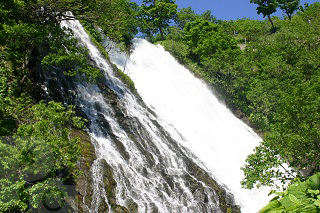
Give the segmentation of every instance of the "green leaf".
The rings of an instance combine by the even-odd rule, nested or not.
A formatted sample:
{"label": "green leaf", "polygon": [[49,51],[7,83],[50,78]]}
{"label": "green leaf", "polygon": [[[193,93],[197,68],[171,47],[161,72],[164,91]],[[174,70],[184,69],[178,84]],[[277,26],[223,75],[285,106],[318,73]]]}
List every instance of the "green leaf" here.
{"label": "green leaf", "polygon": [[287,195],[289,196],[290,201],[296,204],[300,204],[300,203],[297,197],[296,197],[292,194]]}
{"label": "green leaf", "polygon": [[284,208],[278,200],[273,200],[275,201],[272,201],[262,209],[261,209],[259,213],[285,213],[285,209]]}
{"label": "green leaf", "polygon": [[318,198],[314,203],[314,205],[320,208],[320,200]]}
{"label": "green leaf", "polygon": [[281,199],[280,202],[282,205],[286,210],[287,211],[295,209],[298,207],[300,202],[299,201],[294,195],[290,194],[286,196]]}
{"label": "green leaf", "polygon": [[298,209],[299,210],[295,212],[299,213],[317,213],[319,212],[317,207],[313,204],[309,204],[304,206],[302,208]]}
{"label": "green leaf", "polygon": [[307,183],[308,185],[311,189],[316,190],[320,189],[320,172],[318,173],[317,173],[309,178],[307,181]]}
{"label": "green leaf", "polygon": [[300,199],[304,199],[308,198],[306,196],[307,184],[304,182],[300,182],[302,183],[297,183],[293,185],[290,186],[287,191],[288,193],[293,195],[297,198]]}
{"label": "green leaf", "polygon": [[319,195],[320,194],[320,190],[316,190],[308,189],[307,192],[308,193],[312,195]]}

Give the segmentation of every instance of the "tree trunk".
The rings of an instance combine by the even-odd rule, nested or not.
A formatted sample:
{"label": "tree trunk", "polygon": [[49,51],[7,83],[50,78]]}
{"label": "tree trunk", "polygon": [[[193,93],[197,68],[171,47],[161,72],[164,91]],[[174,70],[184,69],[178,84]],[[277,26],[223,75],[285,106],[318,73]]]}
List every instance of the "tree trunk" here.
{"label": "tree trunk", "polygon": [[160,33],[161,37],[162,42],[164,40],[164,36],[163,31],[161,27],[159,27],[159,28]]}
{"label": "tree trunk", "polygon": [[285,10],[285,12],[291,22],[291,18],[292,18],[290,13],[287,7]]}
{"label": "tree trunk", "polygon": [[276,30],[275,29],[275,27],[271,18],[269,14],[268,16],[267,16],[272,26],[272,31]]}

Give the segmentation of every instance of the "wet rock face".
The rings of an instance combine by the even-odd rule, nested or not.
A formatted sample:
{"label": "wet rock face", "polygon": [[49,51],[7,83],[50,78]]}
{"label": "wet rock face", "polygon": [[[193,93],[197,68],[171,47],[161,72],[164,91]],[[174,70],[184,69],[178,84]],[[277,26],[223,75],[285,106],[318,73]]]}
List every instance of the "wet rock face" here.
{"label": "wet rock face", "polygon": [[106,194],[106,195],[111,206],[114,208],[117,206],[116,199],[115,189],[117,185],[117,182],[114,180],[113,175],[113,171],[109,164],[103,159],[101,161],[101,165],[103,172],[103,181]]}
{"label": "wet rock face", "polygon": [[236,213],[241,212],[240,207],[241,206],[236,205],[235,202],[234,196],[230,193],[223,187],[216,182],[209,174],[196,164],[189,159],[186,159],[187,166],[189,174],[197,178],[196,180],[190,176],[189,175],[186,179],[188,180],[190,184],[190,188],[192,189],[193,193],[197,193],[197,196],[205,203],[207,203],[208,197],[203,196],[204,192],[201,192],[201,188],[199,186],[199,181],[203,183],[204,183],[211,188],[217,193],[218,197],[218,201],[220,206],[224,213],[230,211]]}

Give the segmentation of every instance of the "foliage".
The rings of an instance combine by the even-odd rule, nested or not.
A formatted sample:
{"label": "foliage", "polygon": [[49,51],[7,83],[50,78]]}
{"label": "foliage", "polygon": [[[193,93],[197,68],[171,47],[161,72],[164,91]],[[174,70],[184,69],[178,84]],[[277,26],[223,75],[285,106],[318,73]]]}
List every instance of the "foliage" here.
{"label": "foliage", "polygon": [[268,142],[264,141],[255,149],[255,153],[248,156],[246,161],[248,163],[243,169],[245,176],[245,181],[242,181],[241,183],[243,187],[250,189],[255,188],[253,187],[259,188],[262,186],[270,186],[279,188],[283,185],[285,185],[287,181],[295,178],[296,177],[291,169],[287,169],[284,161],[280,157],[278,150],[274,150],[269,148]]}
{"label": "foliage", "polygon": [[[299,17],[300,17],[304,20],[302,21],[306,21],[314,27],[310,27],[311,30],[316,30],[316,28],[320,26],[320,20],[317,15],[319,11],[320,3],[318,2],[313,3],[315,4],[309,5],[304,9],[304,11],[299,13]],[[316,33],[318,32],[313,32]]]}
{"label": "foliage", "polygon": [[200,15],[201,18],[210,22],[215,22],[213,23],[217,22],[216,16],[215,18],[212,14],[212,11],[211,10],[207,10]]}
{"label": "foliage", "polygon": [[26,210],[28,200],[33,208],[37,208],[41,203],[44,196],[50,191],[51,198],[65,196],[60,186],[58,180],[63,181],[68,175],[75,174],[74,170],[80,153],[79,139],[71,137],[71,127],[78,128],[82,128],[84,124],[84,120],[75,116],[74,108],[71,106],[67,109],[59,103],[51,102],[47,104],[41,102],[30,107],[25,102],[11,109],[15,111],[19,108],[24,108],[29,107],[20,116],[20,121],[23,121],[12,138],[2,138],[0,142],[1,151],[0,160],[1,164],[0,183],[1,187],[0,200],[0,208],[2,212],[18,210]]}
{"label": "foliage", "polygon": [[189,46],[183,42],[181,41],[176,41],[172,39],[168,39],[159,43],[164,46],[168,52],[169,51],[172,55],[174,55],[177,60],[181,63],[187,65],[189,60],[188,61],[189,50]]}
{"label": "foliage", "polygon": [[6,135],[10,135],[12,133],[12,129],[14,129],[15,124],[13,119],[11,115],[7,112],[7,106],[11,103],[11,99],[10,97],[14,96],[16,88],[16,82],[12,81],[13,75],[13,71],[8,64],[4,59],[4,52],[1,52],[0,55],[0,136]]}
{"label": "foliage", "polygon": [[70,30],[64,29],[66,30],[63,34],[58,31],[54,38],[56,39],[60,39],[59,43],[54,40],[49,41],[50,53],[46,55],[43,59],[41,63],[48,69],[62,69],[65,73],[65,74],[70,76],[74,76],[78,74],[84,74],[87,81],[91,81],[101,76],[100,70],[94,67],[89,63],[88,50],[83,47],[78,45],[77,39],[72,38],[72,34]]}
{"label": "foliage", "polygon": [[90,24],[93,24],[100,27],[105,35],[111,39],[116,42],[124,42],[126,47],[129,48],[131,45],[131,41],[138,32],[137,28],[139,24],[137,17],[139,12],[139,9],[137,4],[128,0],[96,0],[91,3],[93,9],[90,13],[91,17],[96,17],[89,20]]}
{"label": "foliage", "polygon": [[[213,31],[209,33],[208,33],[206,37],[202,39],[201,38],[201,42],[199,42],[198,47],[193,51],[196,53],[201,55],[201,56],[204,61],[212,56],[219,55],[221,56],[225,52],[235,50],[239,50],[237,43],[232,37],[220,31]],[[226,60],[226,57],[224,61],[228,63],[231,60]],[[231,56],[231,54],[238,54],[229,52],[228,55]]]}
{"label": "foliage", "polygon": [[274,212],[281,213],[287,213],[285,212],[291,213],[295,212],[304,213],[316,213],[320,211],[320,172],[308,178],[305,182],[300,182],[299,180],[293,184],[289,186],[285,192],[274,192],[277,196],[270,201],[268,205],[261,209],[260,213],[270,213]]}
{"label": "foliage", "polygon": [[89,35],[96,41],[100,43],[101,42],[103,41],[103,38],[101,30],[99,30],[97,26],[94,25],[94,23],[84,20],[79,21]]}
{"label": "foliage", "polygon": [[272,26],[272,32],[276,31],[275,30],[275,26],[271,17],[271,13],[272,14],[277,11],[278,6],[288,17],[290,21],[294,12],[300,8],[300,0],[250,0],[250,3],[254,3],[258,5],[257,9],[257,13],[259,14],[263,14],[263,18],[267,16]]}
{"label": "foliage", "polygon": [[140,10],[140,15],[142,22],[141,31],[147,35],[149,37],[158,32],[159,32],[163,41],[164,38],[164,29],[169,28],[169,24],[173,18],[174,19],[177,13],[177,5],[174,0],[144,0]]}
{"label": "foliage", "polygon": [[298,10],[300,4],[300,0],[278,0],[279,6],[280,9],[287,15],[290,20],[292,19],[292,16],[295,11]]}
{"label": "foliage", "polygon": [[239,19],[235,21],[234,21],[231,23],[230,24],[233,30],[232,33],[235,31],[236,32],[238,37],[243,36],[241,37],[245,37],[247,41],[254,41],[258,39],[258,38],[267,34],[268,33],[268,29],[267,25],[265,21],[254,20],[248,19]]}
{"label": "foliage", "polygon": [[257,9],[256,9],[258,14],[263,14],[264,17],[269,16],[275,12],[278,6],[278,2],[275,0],[250,0],[250,3],[254,3],[258,5]]}
{"label": "foliage", "polygon": [[249,47],[248,53],[252,59],[256,61],[255,70],[256,77],[252,77],[252,87],[247,94],[247,98],[251,103],[252,111],[250,117],[251,121],[261,128],[268,132],[265,134],[264,141],[258,148],[257,146],[255,153],[247,158],[248,165],[244,165],[245,178],[242,184],[248,188],[261,185],[271,185],[275,179],[279,179],[285,180],[294,178],[288,176],[291,172],[278,173],[278,167],[284,163],[289,164],[292,169],[299,176],[307,176],[314,171],[319,171],[319,144],[318,139],[320,135],[319,128],[319,113],[316,109],[320,108],[319,95],[319,61],[314,57],[319,57],[319,43],[317,39],[319,32],[314,31],[314,26],[303,20],[303,16],[296,16],[284,27],[280,31],[266,39]]}
{"label": "foliage", "polygon": [[277,0],[250,0],[250,3],[254,3],[258,5],[257,9],[256,9],[258,14],[263,14],[263,17],[265,17],[267,16],[271,24],[273,29],[275,28],[275,27],[270,16],[275,12],[278,6],[278,4]]}
{"label": "foliage", "polygon": [[199,48],[199,46],[207,36],[208,33],[214,32],[218,30],[218,25],[215,24],[211,22],[201,19],[196,19],[195,21],[187,23],[185,26],[184,31],[184,41],[185,39],[187,45],[189,46],[191,54],[195,56],[198,61],[199,62],[201,54],[201,48]]}
{"label": "foliage", "polygon": [[174,19],[174,21],[177,27],[181,30],[183,30],[186,23],[195,21],[199,16],[200,15],[196,14],[194,10],[193,11],[191,7],[187,7],[189,8],[180,8],[176,15]]}

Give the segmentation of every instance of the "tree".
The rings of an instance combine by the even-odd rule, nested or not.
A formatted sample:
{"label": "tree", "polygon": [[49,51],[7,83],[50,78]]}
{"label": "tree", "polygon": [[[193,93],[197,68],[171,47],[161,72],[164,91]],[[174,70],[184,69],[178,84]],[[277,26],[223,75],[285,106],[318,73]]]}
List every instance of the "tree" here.
{"label": "tree", "polygon": [[300,0],[278,0],[279,6],[284,13],[288,16],[289,20],[293,19],[292,18],[293,13],[297,10],[299,9],[300,4]]}
{"label": "tree", "polygon": [[214,22],[215,24],[216,20],[217,22],[216,17],[213,16],[211,10],[207,10],[201,14],[201,19],[202,17],[205,21],[206,20],[210,22]]}
{"label": "tree", "polygon": [[208,35],[210,33],[218,30],[218,25],[215,24],[206,20],[199,18],[195,20],[195,21],[187,23],[184,28],[184,39],[188,45],[191,53],[196,59],[197,62],[200,63],[201,50],[200,52],[199,46]]}
{"label": "tree", "polygon": [[128,0],[98,0],[94,1],[93,0],[92,9],[86,20],[91,24],[97,26],[103,30],[104,34],[114,41],[117,42],[124,42],[127,48],[131,43],[132,38],[138,33],[138,22],[137,18],[139,9],[137,4]]}
{"label": "tree", "polygon": [[277,0],[250,0],[250,3],[253,3],[258,5],[257,9],[256,9],[258,14],[263,14],[263,17],[265,17],[267,16],[272,26],[272,29],[275,29],[275,27],[272,20],[270,15],[277,11],[278,4]]}
{"label": "tree", "polygon": [[232,26],[234,30],[235,31],[239,34],[244,36],[247,40],[248,41],[252,40],[256,40],[260,37],[259,36],[263,35],[267,32],[266,25],[264,21],[255,20],[247,19],[238,19],[232,23]]}
{"label": "tree", "polygon": [[[18,9],[13,18],[17,20],[22,20],[23,22],[34,23],[44,25],[50,25],[54,24],[54,25],[58,26],[62,20],[73,19],[78,18],[76,19],[81,19],[88,16],[89,12],[92,8],[89,0],[76,0],[78,1],[70,0],[63,0],[59,1],[51,0],[19,0],[14,2],[17,9]],[[68,11],[72,11],[73,15],[67,13]]]}
{"label": "tree", "polygon": [[178,11],[177,14],[174,20],[176,25],[181,29],[179,30],[183,30],[186,23],[195,21],[195,20],[200,16],[193,11],[191,7],[187,7],[189,8],[183,8],[179,9],[179,13]]}
{"label": "tree", "polygon": [[142,31],[151,37],[151,35],[159,32],[163,41],[164,38],[164,31],[169,25],[169,24],[173,18],[174,19],[177,13],[177,5],[174,0],[144,0],[142,5],[140,14],[142,19],[144,23],[143,24]]}

